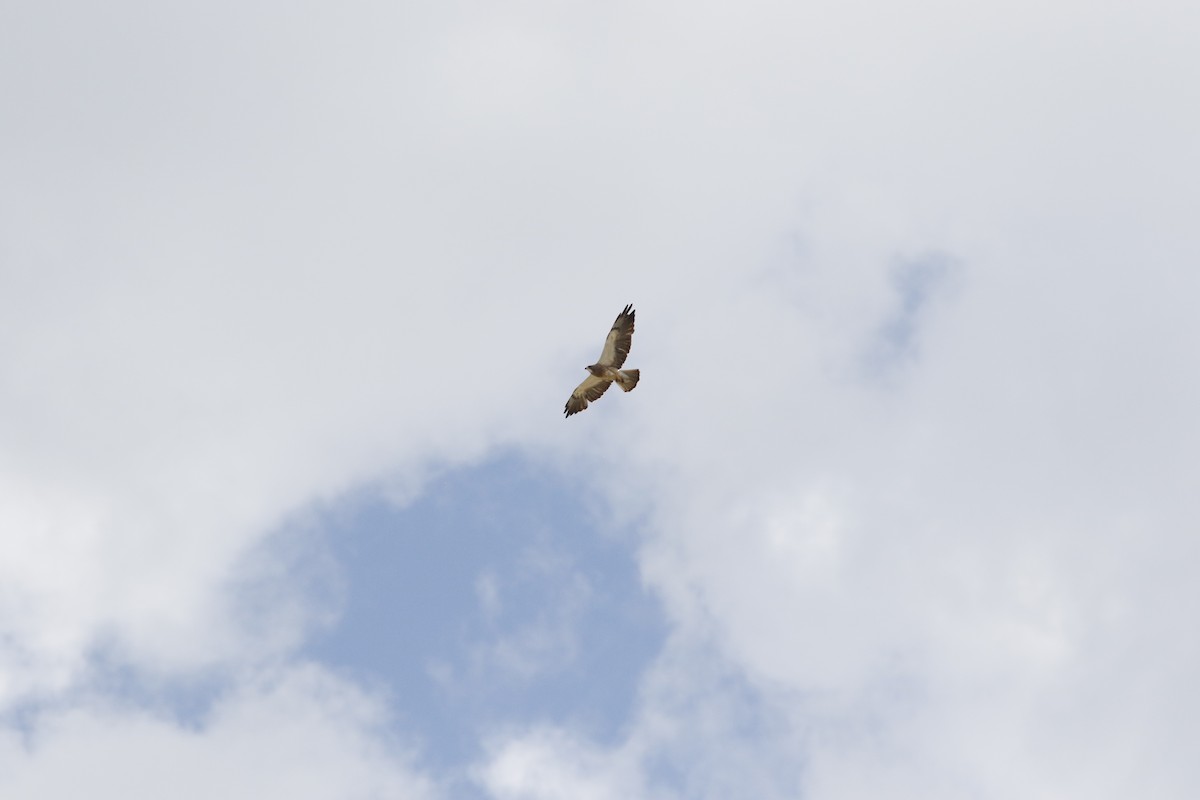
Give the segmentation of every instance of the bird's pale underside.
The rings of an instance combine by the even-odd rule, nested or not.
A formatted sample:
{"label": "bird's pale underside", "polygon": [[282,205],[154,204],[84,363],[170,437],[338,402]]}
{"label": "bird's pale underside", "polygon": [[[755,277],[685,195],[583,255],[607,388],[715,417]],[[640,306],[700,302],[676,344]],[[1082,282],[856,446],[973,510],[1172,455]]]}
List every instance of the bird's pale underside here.
{"label": "bird's pale underside", "polygon": [[621,369],[630,351],[635,322],[635,312],[631,305],[627,305],[615,320],[608,334],[601,354],[597,362],[585,368],[590,374],[573,391],[565,406],[565,417],[570,416],[586,409],[591,401],[595,401],[614,383],[627,392],[635,388],[640,378],[640,371],[635,369]]}

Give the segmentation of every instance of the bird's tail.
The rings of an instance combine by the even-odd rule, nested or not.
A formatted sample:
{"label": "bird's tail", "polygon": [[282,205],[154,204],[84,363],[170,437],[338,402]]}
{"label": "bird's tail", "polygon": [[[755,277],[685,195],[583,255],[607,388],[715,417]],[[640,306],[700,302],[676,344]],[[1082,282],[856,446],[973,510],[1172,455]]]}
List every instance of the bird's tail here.
{"label": "bird's tail", "polygon": [[636,387],[640,379],[640,370],[618,370],[619,376],[617,380],[618,385],[626,392],[630,391]]}

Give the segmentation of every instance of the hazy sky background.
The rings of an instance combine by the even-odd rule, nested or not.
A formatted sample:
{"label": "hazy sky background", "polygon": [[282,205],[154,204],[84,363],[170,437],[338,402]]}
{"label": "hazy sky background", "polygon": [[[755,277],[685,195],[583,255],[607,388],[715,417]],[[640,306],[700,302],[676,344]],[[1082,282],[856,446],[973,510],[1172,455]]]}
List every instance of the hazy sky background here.
{"label": "hazy sky background", "polygon": [[[1200,13],[1192,3],[573,2],[57,3],[0,1],[0,796],[16,798],[458,798],[915,800],[1192,797],[1199,782],[1200,428],[1200,235]],[[643,381],[564,421],[561,407],[626,302],[639,311],[631,359]]]}

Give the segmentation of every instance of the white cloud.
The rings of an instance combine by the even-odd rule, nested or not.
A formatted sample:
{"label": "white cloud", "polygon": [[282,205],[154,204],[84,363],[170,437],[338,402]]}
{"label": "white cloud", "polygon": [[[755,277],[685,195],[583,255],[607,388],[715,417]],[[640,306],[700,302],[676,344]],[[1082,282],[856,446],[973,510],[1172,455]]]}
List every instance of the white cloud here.
{"label": "white cloud", "polygon": [[575,731],[548,725],[499,731],[489,744],[485,759],[475,772],[478,783],[497,798],[587,797],[716,798],[744,794],[765,798],[796,797],[807,765],[798,734],[787,729],[778,710],[762,703],[763,697],[714,651],[676,636],[643,679],[639,706],[623,736],[614,743],[598,743]]}
{"label": "white cloud", "polygon": [[[0,531],[0,702],[55,695],[77,684],[98,644],[164,672],[240,667],[286,654],[312,621],[300,600],[266,640],[228,588],[256,546],[300,509],[371,479],[416,492],[424,472],[516,444],[587,475],[610,496],[618,520],[645,519],[644,576],[665,597],[683,648],[711,645],[783,721],[760,737],[776,756],[727,760],[727,777],[770,771],[782,797],[800,780],[816,796],[1064,796],[1116,796],[1151,784],[1158,797],[1182,796],[1197,776],[1183,744],[1194,737],[1196,652],[1184,610],[1193,607],[1199,440],[1194,219],[1200,134],[1193,86],[1198,15],[1169,1],[1129,11],[1069,2],[996,6],[728,4],[519,5],[501,19],[462,3],[429,11],[364,3],[307,13],[262,4],[149,9],[120,4],[53,17],[32,7],[9,11],[0,41],[0,103],[19,112],[0,138]],[[654,788],[645,731],[677,712],[650,693],[626,743],[597,754],[576,734],[527,733],[496,743],[486,782],[501,796],[541,791],[530,774],[582,796]],[[863,380],[862,360],[898,308],[888,270],[932,252],[956,263],[956,292],[918,314],[919,347],[889,381]],[[615,310],[633,300],[641,313],[632,364],[644,370],[638,390],[563,423],[558,409]],[[695,762],[697,733],[682,727],[657,738]],[[110,723],[131,736],[163,724],[124,715]],[[62,733],[108,723],[88,709]]]}
{"label": "white cloud", "polygon": [[300,667],[280,675],[250,679],[236,693],[217,702],[203,722],[194,728],[143,710],[115,706],[100,699],[41,714],[27,736],[10,733],[0,739],[0,763],[5,764],[0,784],[6,795],[49,800],[87,795],[91,797],[167,796],[185,798],[288,796],[298,798],[432,798],[438,796],[435,785],[413,770],[401,744],[381,735],[384,722],[378,700],[318,670]]}
{"label": "white cloud", "polygon": [[565,730],[545,729],[510,739],[495,753],[479,774],[479,781],[492,796],[506,800],[521,798],[557,798],[570,797],[599,800],[633,797],[650,797],[639,773],[638,765],[628,759],[595,750],[575,740]]}
{"label": "white cloud", "polygon": [[[1076,275],[1078,289],[1055,291],[1061,310],[1055,315],[1036,297],[989,291],[997,282],[977,264],[956,304],[927,331],[920,359],[887,389],[854,383],[805,354],[803,340],[780,325],[781,336],[796,342],[793,391],[763,391],[741,405],[737,387],[705,386],[699,362],[678,369],[686,408],[637,406],[639,447],[625,450],[619,482],[652,486],[655,535],[647,545],[646,576],[667,597],[677,625],[701,638],[711,636],[801,735],[795,754],[807,790],[816,797],[912,796],[1121,796],[1150,775],[1164,796],[1185,796],[1196,776],[1178,744],[1195,734],[1190,715],[1166,711],[1173,702],[1193,710],[1200,699],[1168,664],[1197,663],[1184,611],[1198,600],[1194,583],[1167,565],[1196,563],[1190,530],[1196,504],[1179,479],[1196,474],[1194,428],[1180,398],[1196,396],[1196,379],[1177,368],[1197,361],[1184,342],[1196,333],[1185,312],[1168,299],[1146,318],[1138,312],[1159,289],[1109,262],[1096,273],[1095,261]],[[750,352],[782,352],[752,323],[736,343]],[[709,355],[716,363],[748,364],[713,335]],[[1005,266],[1026,276],[1025,293],[1037,295],[1040,275],[1013,261]],[[773,318],[772,301],[764,300],[754,319]]]}

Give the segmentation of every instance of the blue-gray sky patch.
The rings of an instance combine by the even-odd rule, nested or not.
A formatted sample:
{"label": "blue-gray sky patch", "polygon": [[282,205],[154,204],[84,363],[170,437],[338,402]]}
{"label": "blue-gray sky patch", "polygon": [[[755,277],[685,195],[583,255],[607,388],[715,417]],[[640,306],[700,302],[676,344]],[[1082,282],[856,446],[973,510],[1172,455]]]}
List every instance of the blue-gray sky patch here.
{"label": "blue-gray sky patch", "polygon": [[345,571],[345,611],[340,621],[307,648],[310,656],[388,689],[401,725],[424,736],[429,760],[442,768],[464,763],[477,754],[480,734],[492,726],[542,721],[571,723],[601,740],[615,736],[626,719],[642,670],[661,645],[666,627],[657,601],[642,588],[633,556],[631,531],[613,532],[600,528],[582,490],[520,458],[509,457],[441,477],[414,505],[399,510],[378,497],[359,496],[329,515],[331,547]]}
{"label": "blue-gray sky patch", "polygon": [[958,269],[958,263],[952,258],[944,254],[932,253],[915,258],[898,261],[892,268],[889,276],[894,298],[891,312],[876,331],[866,355],[866,368],[873,376],[885,376],[893,370],[919,357],[922,326],[932,302],[947,290]]}

